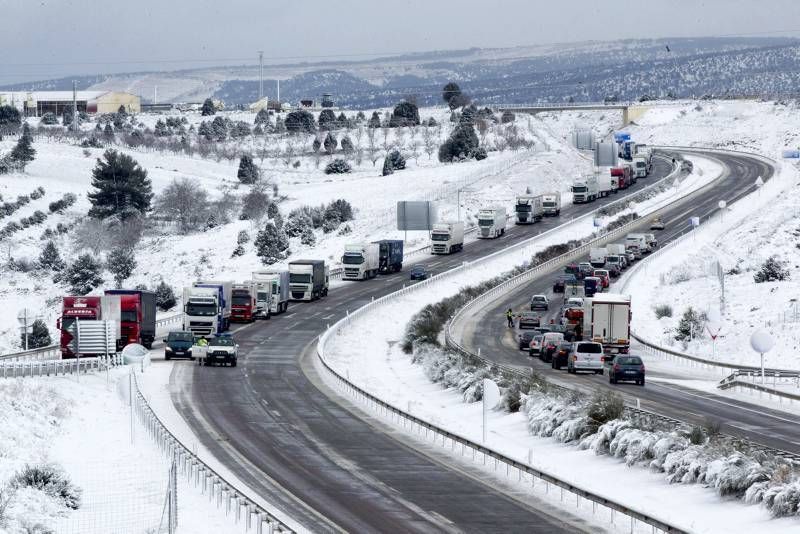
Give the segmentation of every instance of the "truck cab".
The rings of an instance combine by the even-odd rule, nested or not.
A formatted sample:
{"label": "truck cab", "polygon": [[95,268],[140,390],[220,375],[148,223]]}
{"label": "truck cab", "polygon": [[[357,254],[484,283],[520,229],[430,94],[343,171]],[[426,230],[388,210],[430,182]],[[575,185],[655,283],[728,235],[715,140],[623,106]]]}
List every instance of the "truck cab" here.
{"label": "truck cab", "polygon": [[496,207],[479,209],[478,216],[479,238],[496,238],[504,235],[506,223],[506,213],[505,208]]}
{"label": "truck cab", "polygon": [[549,193],[542,194],[542,206],[544,215],[551,216],[559,216],[561,208],[561,194],[558,192],[553,192]]}
{"label": "truck cab", "polygon": [[573,200],[573,204],[593,202],[597,199],[599,192],[597,180],[593,175],[589,176],[581,177],[575,180],[572,186]]}
{"label": "truck cab", "polygon": [[341,260],[344,267],[343,279],[350,280],[365,280],[373,278],[377,275],[379,268],[379,245],[376,243],[361,243],[357,244],[349,244],[345,245],[344,253]]}
{"label": "truck cab", "polygon": [[289,274],[290,294],[292,300],[311,301],[327,296],[329,284],[329,269],[324,260],[297,260],[289,263]]}
{"label": "truck cab", "polygon": [[645,178],[649,173],[647,161],[644,157],[637,156],[633,158],[633,171],[637,178]]}
{"label": "truck cab", "polygon": [[431,254],[448,254],[459,251],[463,249],[464,235],[464,222],[456,221],[458,222],[447,222],[434,224],[431,233]]}
{"label": "truck cab", "polygon": [[155,338],[156,330],[156,301],[155,292],[144,290],[110,289],[103,292],[107,296],[115,296],[119,298],[120,316],[120,336],[117,341],[117,349],[122,350],[127,344],[138,343],[151,350]]}
{"label": "truck cab", "polygon": [[253,322],[256,317],[258,309],[257,293],[253,283],[245,283],[241,284],[234,284],[232,289],[231,320],[238,322]]}
{"label": "truck cab", "polygon": [[542,196],[533,196],[525,195],[523,196],[518,196],[516,200],[515,210],[516,216],[516,224],[532,224],[541,220],[543,216]]}

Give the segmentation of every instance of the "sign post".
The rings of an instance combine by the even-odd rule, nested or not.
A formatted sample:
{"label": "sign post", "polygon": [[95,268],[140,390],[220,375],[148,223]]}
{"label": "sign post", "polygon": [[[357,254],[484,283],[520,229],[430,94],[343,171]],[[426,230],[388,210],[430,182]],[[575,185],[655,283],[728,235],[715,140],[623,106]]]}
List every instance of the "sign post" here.
{"label": "sign post", "polygon": [[758,329],[751,335],[750,342],[751,346],[756,352],[760,353],[761,363],[761,369],[762,385],[765,381],[765,372],[764,355],[774,347],[775,341],[771,334],[766,329]]}

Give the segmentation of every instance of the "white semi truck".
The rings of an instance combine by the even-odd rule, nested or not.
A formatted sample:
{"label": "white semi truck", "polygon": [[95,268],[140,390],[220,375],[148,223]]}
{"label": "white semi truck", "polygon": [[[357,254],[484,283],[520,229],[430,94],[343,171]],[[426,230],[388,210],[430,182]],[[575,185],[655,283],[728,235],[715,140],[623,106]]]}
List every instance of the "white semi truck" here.
{"label": "white semi truck", "polygon": [[492,207],[480,209],[478,213],[478,224],[479,230],[477,238],[496,238],[504,235],[507,219],[505,207]]}
{"label": "white semi truck", "polygon": [[561,209],[561,192],[550,192],[542,195],[542,206],[544,215],[553,216],[559,216]]}
{"label": "white semi truck", "polygon": [[464,223],[460,221],[454,222],[446,222],[434,224],[431,232],[431,254],[448,254],[462,250],[464,241]]}
{"label": "white semi truck", "polygon": [[285,270],[281,271],[259,271],[251,273],[257,289],[257,305],[259,309],[259,313],[266,315],[267,308],[270,314],[277,314],[285,312],[288,308],[290,299],[289,292],[289,272]]}
{"label": "white semi truck", "polygon": [[628,353],[630,348],[630,336],[631,302],[630,296],[626,295],[609,293],[597,293],[593,298],[584,298],[583,315],[583,330],[582,335],[584,340],[602,343],[605,354]]}
{"label": "white semi truck", "polygon": [[578,178],[574,181],[572,186],[573,200],[574,204],[593,202],[598,198],[599,192],[597,177],[594,175],[586,175]]}
{"label": "white semi truck", "polygon": [[230,325],[232,298],[232,281],[197,281],[190,287],[184,288],[183,295],[184,314],[183,319],[183,330],[191,331],[195,336],[208,336],[220,334],[228,330]]}
{"label": "white semi truck", "polygon": [[345,244],[344,253],[341,260],[344,267],[343,279],[348,280],[364,280],[373,278],[377,275],[379,268],[380,247],[378,243],[357,243],[353,244]]}
{"label": "white semi truck", "polygon": [[520,196],[517,196],[515,209],[516,215],[516,224],[532,224],[541,220],[544,215],[544,211],[542,203],[542,196],[537,196],[524,195]]}
{"label": "white semi truck", "polygon": [[644,157],[636,156],[632,159],[632,172],[635,174],[636,178],[645,178],[649,173],[649,169],[647,161]]}
{"label": "white semi truck", "polygon": [[327,296],[329,285],[329,269],[324,260],[297,260],[289,263],[288,268],[289,273],[290,293],[291,300],[300,301],[312,301]]}

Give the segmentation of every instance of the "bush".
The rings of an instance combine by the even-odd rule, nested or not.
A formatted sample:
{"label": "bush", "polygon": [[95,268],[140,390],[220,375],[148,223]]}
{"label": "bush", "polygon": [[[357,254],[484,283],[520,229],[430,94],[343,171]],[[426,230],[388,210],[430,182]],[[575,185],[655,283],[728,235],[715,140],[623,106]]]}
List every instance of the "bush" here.
{"label": "bush", "polygon": [[685,310],[676,329],[674,338],[678,341],[687,342],[694,338],[702,336],[704,318],[691,307],[690,307]]}
{"label": "bush", "polygon": [[475,153],[479,145],[479,141],[473,126],[466,124],[459,124],[453,131],[448,139],[440,146],[438,156],[440,162],[449,162],[458,161],[475,157]]}
{"label": "bush", "polygon": [[74,510],[79,509],[81,504],[81,490],[72,483],[64,472],[53,465],[42,464],[44,465],[27,465],[20,471],[15,474],[11,481],[11,485],[16,488],[30,487],[41,491],[54,498],[58,499],[67,507]]}
{"label": "bush", "polygon": [[237,245],[232,252],[231,256],[232,258],[237,257],[243,256],[246,252],[244,246],[241,244],[237,244]]}
{"label": "bush", "polygon": [[156,304],[161,311],[166,311],[174,307],[177,301],[172,288],[162,280],[161,280],[155,290]]}
{"label": "bush", "polygon": [[[48,346],[52,344],[52,340],[47,326],[42,319],[36,319],[31,326],[31,333],[28,335],[27,344],[28,349],[34,349]],[[24,332],[21,336],[21,346],[25,346]]]}
{"label": "bush", "polygon": [[620,418],[624,411],[624,403],[623,398],[619,394],[609,391],[599,391],[598,389],[595,393],[588,407],[587,414],[589,427],[595,431],[602,425],[610,421]]}
{"label": "bush", "polygon": [[216,108],[211,98],[207,98],[203,103],[201,110],[201,115],[206,116],[215,115],[216,111]]}
{"label": "bush", "polygon": [[268,210],[269,206],[273,204],[270,200],[268,194],[264,188],[256,185],[243,197],[242,204],[241,219],[246,220],[260,221],[264,217]]}
{"label": "bush", "polygon": [[289,244],[288,239],[284,231],[271,222],[268,222],[262,230],[258,234],[254,242],[257,256],[259,256],[264,265],[271,265],[286,258],[288,254]]}
{"label": "bush", "polygon": [[301,231],[300,240],[303,245],[312,246],[316,245],[316,237],[311,227],[306,225]]}
{"label": "bush", "polygon": [[325,174],[342,174],[351,172],[351,167],[349,163],[342,159],[337,158],[325,167]]}
{"label": "bush", "polygon": [[672,307],[666,304],[662,304],[654,307],[654,312],[657,319],[660,319],[664,317],[673,317],[673,312]]}
{"label": "bush", "polygon": [[[313,115],[307,111],[303,110],[296,110],[287,114],[284,123],[286,130],[292,133],[297,133],[302,132],[313,133],[316,128]],[[278,128],[276,119],[276,130]]]}
{"label": "bush", "polygon": [[242,154],[237,174],[237,177],[242,184],[254,184],[260,178],[260,169],[258,168],[249,154]]}
{"label": "bush", "polygon": [[404,100],[396,105],[389,122],[389,127],[416,126],[420,124],[419,112],[417,104],[415,102],[408,100]]}
{"label": "bush", "polygon": [[87,253],[80,256],[71,264],[65,269],[60,279],[68,285],[71,292],[76,295],[85,295],[103,283],[102,270],[101,264],[97,261],[93,255]]}
{"label": "bush", "polygon": [[318,122],[320,130],[333,130],[336,126],[336,117],[332,109],[323,109],[319,115]]}
{"label": "bush", "polygon": [[510,123],[515,121],[516,118],[514,113],[510,111],[507,110],[502,113],[501,118],[501,123],[504,124]]}
{"label": "bush", "polygon": [[326,219],[335,217],[343,223],[354,219],[354,213],[351,204],[347,201],[343,199],[337,199],[329,204],[324,211],[323,218]]}
{"label": "bush", "polygon": [[396,170],[400,170],[405,169],[406,165],[405,158],[401,155],[399,151],[395,150],[390,152],[389,152],[384,160],[382,175],[385,176],[392,174]]}
{"label": "bush", "polygon": [[305,234],[306,230],[310,231],[314,228],[314,224],[310,216],[304,212],[295,210],[289,216],[284,226],[284,230],[288,237],[299,237]]}
{"label": "bush", "polygon": [[50,203],[48,206],[48,210],[52,213],[63,213],[64,210],[70,207],[77,201],[77,197],[72,193],[66,193],[61,199]]}
{"label": "bush", "polygon": [[55,114],[51,112],[46,112],[41,117],[40,123],[46,125],[58,125],[58,119]]}
{"label": "bush", "polygon": [[776,257],[772,256],[765,261],[754,276],[755,283],[782,281],[788,280],[790,276],[788,269],[784,268],[782,264],[778,261]]}
{"label": "bush", "polygon": [[207,194],[198,181],[185,178],[179,178],[172,181],[155,200],[155,213],[164,219],[170,221],[177,222],[181,233],[199,230],[208,218],[210,207]]}
{"label": "bush", "polygon": [[247,231],[245,230],[240,230],[237,236],[237,244],[240,244],[239,245],[248,243],[250,239],[250,237]]}
{"label": "bush", "polygon": [[113,275],[117,288],[121,288],[123,282],[131,276],[137,265],[134,252],[131,248],[125,248],[122,247],[112,250],[107,259],[106,267]]}
{"label": "bush", "polygon": [[337,138],[330,132],[329,132],[324,139],[323,146],[327,154],[330,155],[334,153],[338,144]]}

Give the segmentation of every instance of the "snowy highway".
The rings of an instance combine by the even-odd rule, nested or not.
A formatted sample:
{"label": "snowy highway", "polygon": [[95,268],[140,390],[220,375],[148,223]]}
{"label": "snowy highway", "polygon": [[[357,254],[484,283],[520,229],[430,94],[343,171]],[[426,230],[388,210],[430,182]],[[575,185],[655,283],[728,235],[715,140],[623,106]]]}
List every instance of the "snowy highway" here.
{"label": "snowy highway", "polygon": [[[551,308],[545,319],[557,316],[562,296],[553,296],[551,289],[553,275],[535,281],[495,301],[488,307],[475,313],[464,326],[463,339],[464,345],[499,363],[534,369],[546,375],[548,379],[565,386],[588,391],[600,388],[607,388],[624,395],[629,402],[640,401],[642,408],[693,424],[702,424],[708,419],[719,421],[723,432],[768,446],[800,454],[800,430],[794,418],[781,411],[763,407],[680,385],[680,380],[693,379],[692,372],[683,366],[670,373],[649,371],[649,381],[644,388],[633,385],[610,385],[606,376],[590,375],[569,375],[564,371],[552,370],[550,365],[517,349],[516,341],[501,319],[503,311],[509,308],[524,310],[533,294],[548,294],[551,298]],[[708,155],[724,164],[729,175],[724,192],[714,190],[704,195],[692,205],[692,209],[679,208],[661,218],[666,224],[665,230],[654,232],[661,246],[686,232],[688,217],[697,216],[704,220],[717,212],[719,199],[724,199],[730,204],[753,190],[756,176],[768,177],[772,175],[773,169],[761,161],[746,157],[716,154]],[[657,381],[659,377],[669,379],[669,383]],[[631,353],[638,353],[634,343]]]}
{"label": "snowy highway", "polygon": [[[395,531],[566,532],[585,531],[593,528],[561,513],[556,516],[537,503],[484,484],[479,475],[455,468],[412,448],[378,424],[355,415],[347,402],[325,388],[314,369],[312,350],[321,331],[349,311],[409,283],[407,271],[370,281],[345,284],[333,290],[327,298],[310,304],[292,303],[287,315],[237,328],[234,335],[241,346],[238,368],[207,368],[189,364],[175,366],[170,382],[174,403],[208,449],[244,482],[313,531]],[[617,199],[619,195],[587,205],[563,207],[561,218],[545,219],[541,224],[511,227],[503,238],[468,243],[463,253],[440,257],[421,257],[421,262],[437,273],[500,249]],[[655,160],[654,174],[627,191],[632,194],[668,174],[672,167],[663,160]]]}

